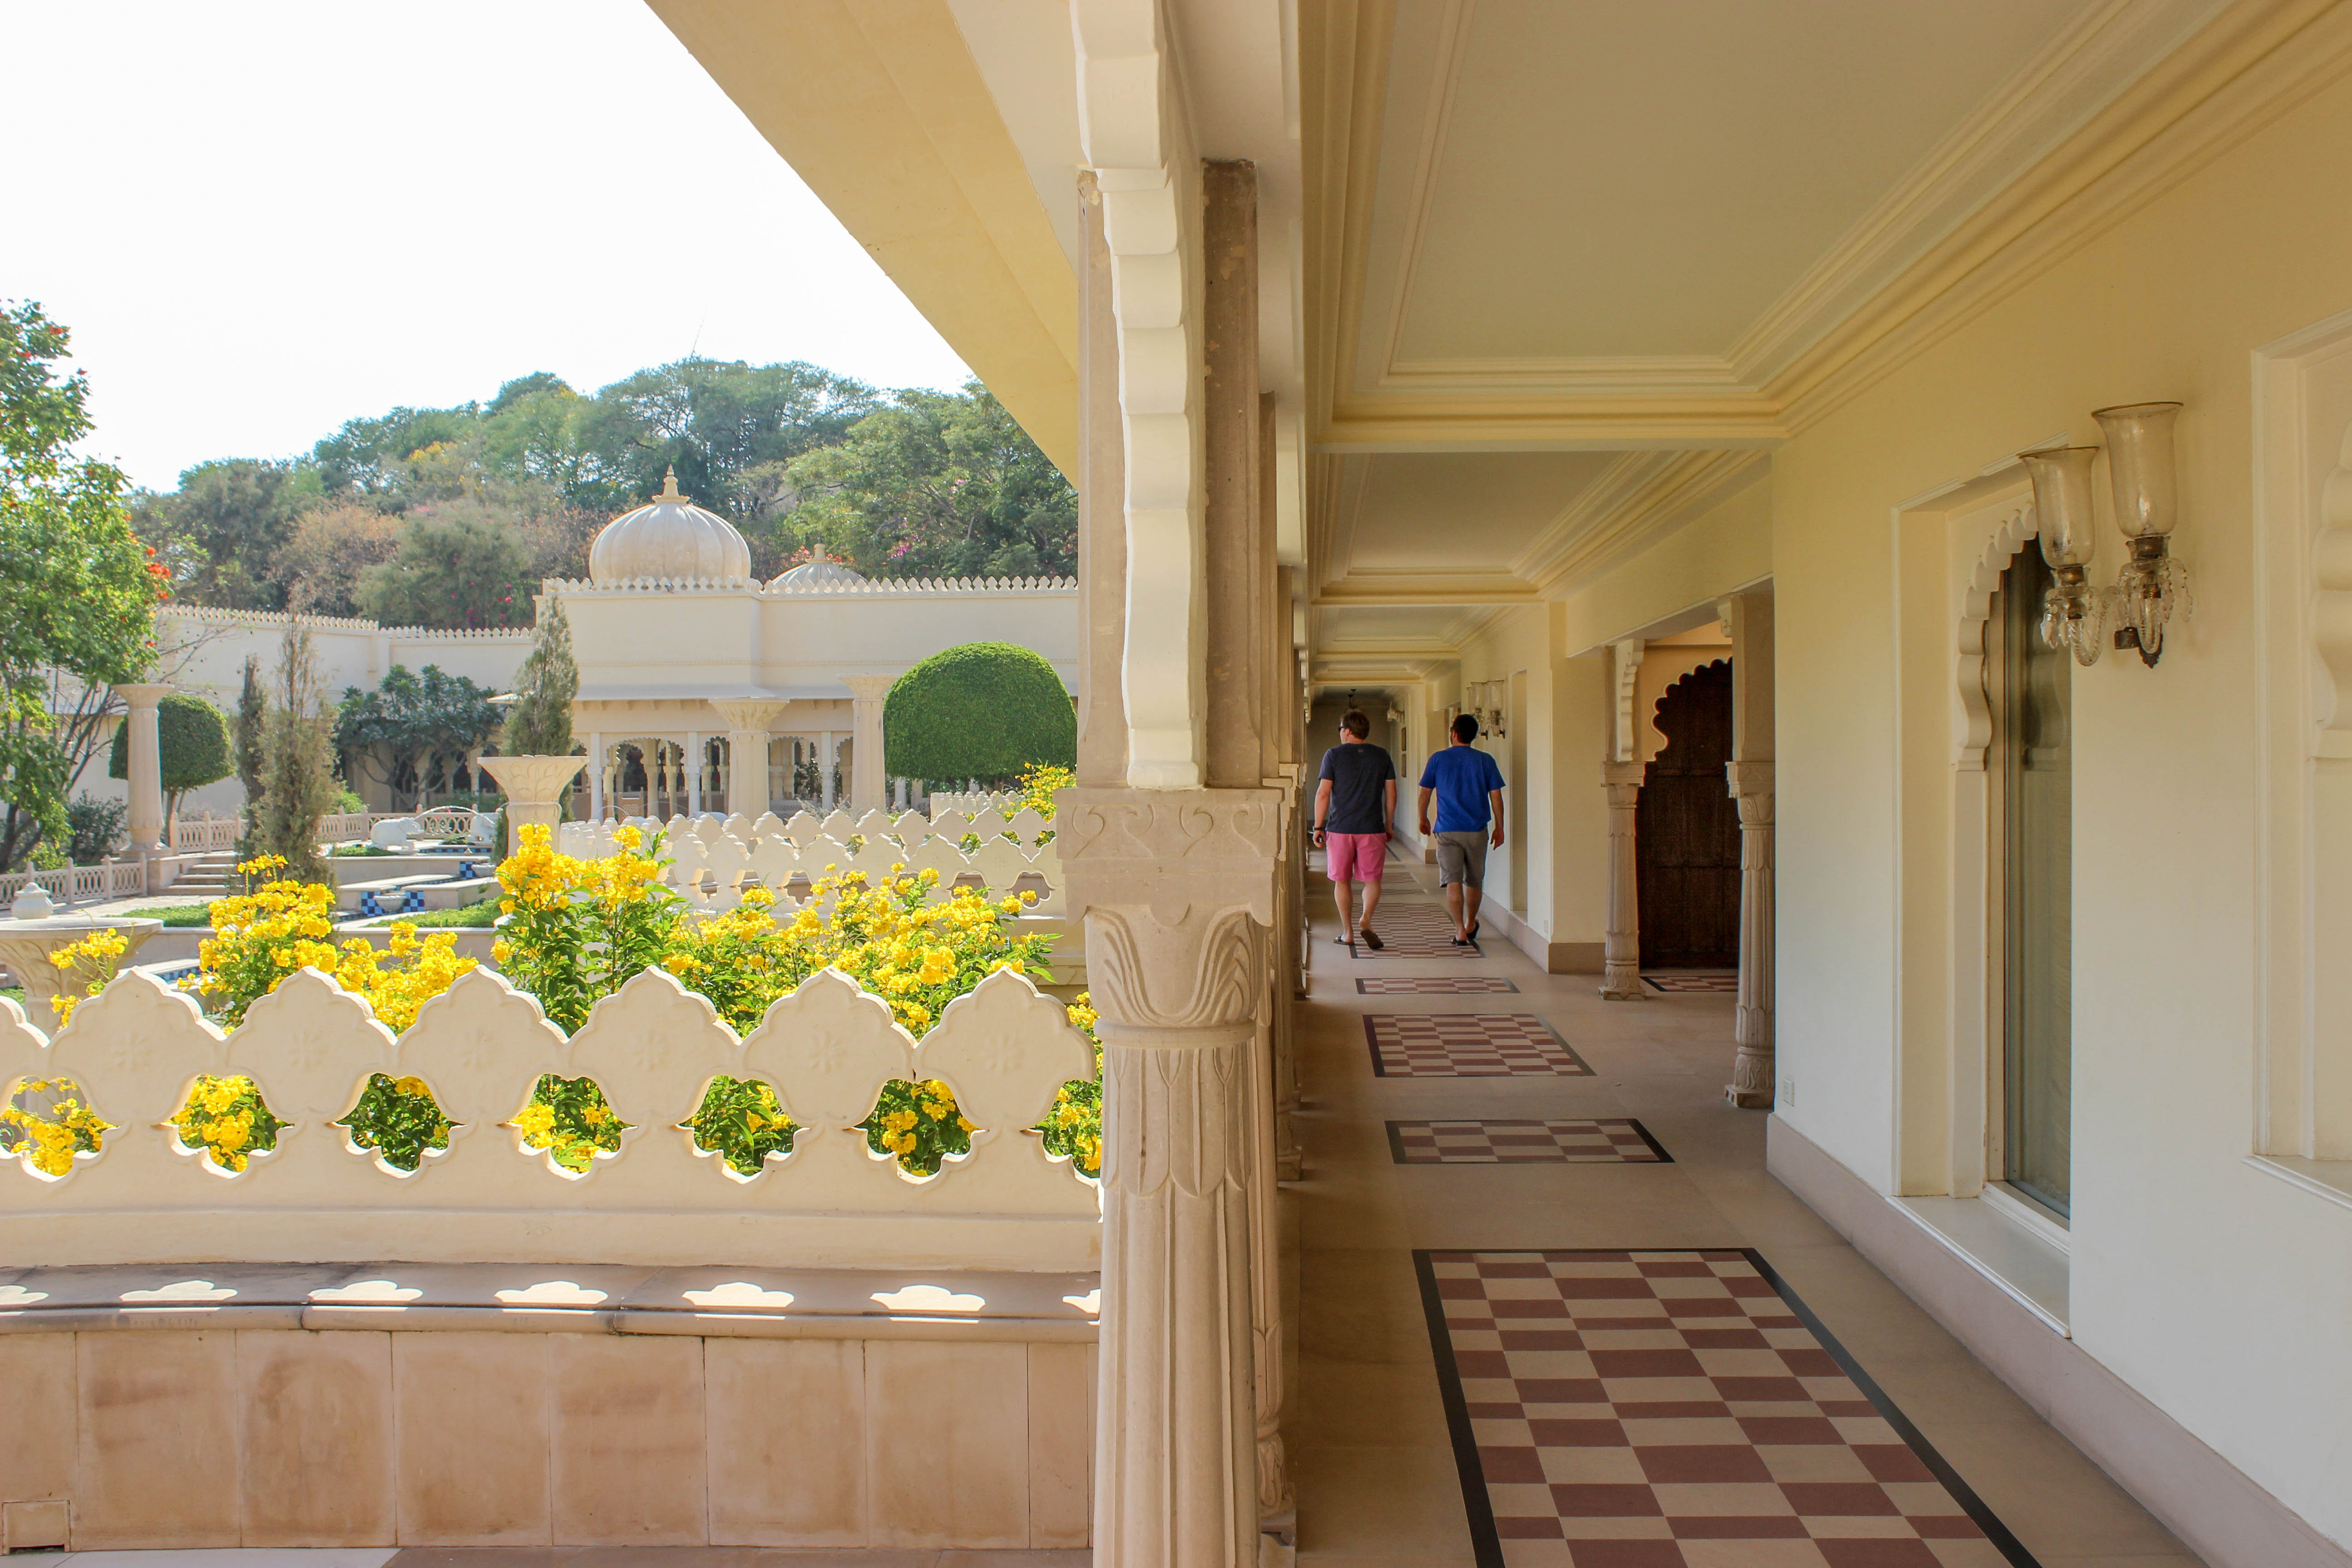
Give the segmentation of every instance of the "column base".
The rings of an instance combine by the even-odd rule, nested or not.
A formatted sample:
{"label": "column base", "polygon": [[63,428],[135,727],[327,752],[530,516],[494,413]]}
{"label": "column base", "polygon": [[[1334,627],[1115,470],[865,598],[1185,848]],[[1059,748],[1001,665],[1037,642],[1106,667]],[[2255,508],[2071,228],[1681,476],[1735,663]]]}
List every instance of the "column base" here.
{"label": "column base", "polygon": [[1638,971],[1626,969],[1612,963],[1605,969],[1599,993],[1602,999],[1612,1001],[1643,1001],[1647,994]]}
{"label": "column base", "polygon": [[1734,1080],[1726,1089],[1727,1099],[1736,1108],[1769,1110],[1774,1107],[1776,1063],[1774,1052],[1769,1046],[1761,1048],[1741,1045],[1735,1058]]}

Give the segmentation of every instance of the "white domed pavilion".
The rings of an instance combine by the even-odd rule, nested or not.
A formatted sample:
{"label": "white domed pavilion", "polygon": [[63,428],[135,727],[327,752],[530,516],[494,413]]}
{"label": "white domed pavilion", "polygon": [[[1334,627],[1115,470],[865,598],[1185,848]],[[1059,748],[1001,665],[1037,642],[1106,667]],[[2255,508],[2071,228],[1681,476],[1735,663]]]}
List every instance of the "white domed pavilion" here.
{"label": "white domed pavilion", "polygon": [[740,583],[751,577],[751,554],[748,543],[734,526],[719,515],[694,504],[678,491],[674,466],[666,474],[663,489],[646,505],[617,517],[600,532],[592,545],[589,564],[591,582],[601,587],[646,581]]}

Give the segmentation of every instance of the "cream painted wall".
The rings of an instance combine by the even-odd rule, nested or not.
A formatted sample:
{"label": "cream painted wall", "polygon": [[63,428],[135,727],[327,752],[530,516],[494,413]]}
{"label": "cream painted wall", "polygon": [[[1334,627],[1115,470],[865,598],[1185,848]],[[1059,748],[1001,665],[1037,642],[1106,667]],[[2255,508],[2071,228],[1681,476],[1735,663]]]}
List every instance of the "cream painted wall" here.
{"label": "cream painted wall", "polygon": [[[2093,407],[2157,398],[2183,399],[2179,555],[2192,572],[2197,616],[2173,637],[2157,670],[2115,654],[2075,678],[2073,1332],[2082,1347],[2330,1537],[2352,1544],[2352,1345],[2342,1307],[2352,1296],[2352,1211],[2250,1168],[2255,1097],[2257,727],[2250,352],[2352,304],[2352,83],[2339,81],[2187,177],[1796,437],[1775,456],[1772,565],[1779,626],[1780,1072],[1797,1090],[1777,1113],[1883,1192],[1933,1173],[1948,1095],[1948,1006],[1905,1006],[1907,984],[1945,985],[1915,933],[1949,925],[1948,773],[1956,679],[1897,669],[1906,616],[1941,616],[1942,541],[1896,552],[1905,530],[1948,528],[1941,511],[1896,509],[2058,433],[2094,443]],[[2110,529],[2094,576],[2111,579],[2121,551]]]}
{"label": "cream painted wall", "polygon": [[[1706,664],[1730,658],[1732,650],[1728,640],[1657,642],[1646,645],[1635,686],[1635,739],[1639,761],[1653,761],[1667,739],[1655,726],[1656,704],[1673,685],[1692,671]],[[1717,628],[1711,625],[1702,635],[1719,637]]]}
{"label": "cream painted wall", "polygon": [[1767,470],[1759,465],[1755,481],[1629,560],[1584,583],[1562,599],[1565,647],[1575,653],[1593,649],[1699,606],[1711,606],[1719,596],[1765,581],[1773,573],[1774,506]]}

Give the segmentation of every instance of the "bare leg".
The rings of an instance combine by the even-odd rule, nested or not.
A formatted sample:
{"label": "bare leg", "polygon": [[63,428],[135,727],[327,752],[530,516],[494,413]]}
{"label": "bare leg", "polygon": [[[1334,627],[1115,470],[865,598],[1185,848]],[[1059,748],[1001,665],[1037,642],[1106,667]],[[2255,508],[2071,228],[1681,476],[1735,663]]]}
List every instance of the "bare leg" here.
{"label": "bare leg", "polygon": [[1376,879],[1365,882],[1362,886],[1362,905],[1359,929],[1362,931],[1371,931],[1374,912],[1380,902],[1383,883]]}
{"label": "bare leg", "polygon": [[1463,910],[1458,921],[1465,937],[1477,923],[1479,912],[1483,900],[1483,888],[1465,886],[1462,898]]}
{"label": "bare leg", "polygon": [[1464,884],[1457,882],[1444,883],[1443,889],[1446,906],[1455,926],[1457,937],[1466,937],[1467,927],[1464,916]]}
{"label": "bare leg", "polygon": [[1344,935],[1351,942],[1355,936],[1357,926],[1351,893],[1353,884],[1347,879],[1333,882],[1335,900]]}

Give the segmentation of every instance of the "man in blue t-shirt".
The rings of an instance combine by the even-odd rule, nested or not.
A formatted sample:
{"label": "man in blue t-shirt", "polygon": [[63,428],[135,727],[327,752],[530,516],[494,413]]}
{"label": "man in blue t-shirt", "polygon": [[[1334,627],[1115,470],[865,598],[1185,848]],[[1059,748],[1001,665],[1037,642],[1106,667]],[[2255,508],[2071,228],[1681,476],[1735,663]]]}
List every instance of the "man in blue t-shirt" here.
{"label": "man in blue t-shirt", "polygon": [[1489,846],[1498,848],[1505,843],[1502,793],[1506,783],[1492,756],[1470,745],[1480,731],[1476,718],[1465,712],[1453,721],[1453,743],[1429,758],[1420,777],[1419,826],[1424,838],[1432,837],[1431,804],[1434,794],[1438,805],[1434,834],[1445,900],[1455,925],[1454,946],[1473,945],[1478,933],[1486,856]]}

